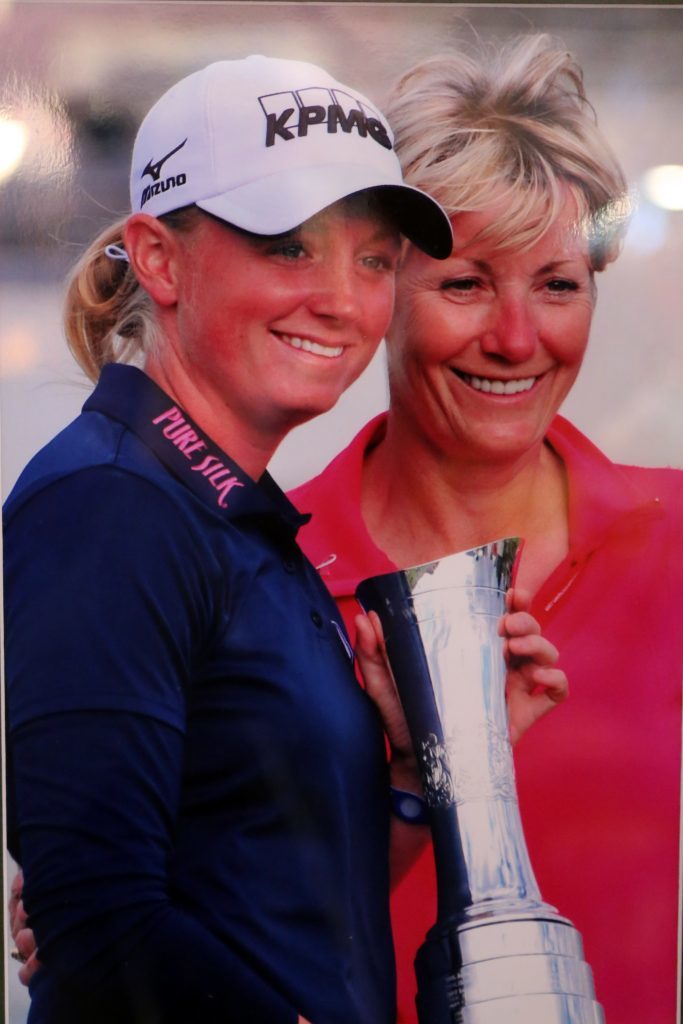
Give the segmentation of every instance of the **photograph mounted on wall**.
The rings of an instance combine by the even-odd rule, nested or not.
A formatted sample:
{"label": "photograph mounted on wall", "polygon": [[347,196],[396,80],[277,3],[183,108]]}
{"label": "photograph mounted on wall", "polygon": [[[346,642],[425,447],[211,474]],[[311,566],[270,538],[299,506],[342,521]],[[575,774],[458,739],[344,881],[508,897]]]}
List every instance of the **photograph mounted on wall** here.
{"label": "photograph mounted on wall", "polygon": [[0,3],[0,481],[3,504],[4,1019],[11,1024],[552,1024],[678,1024],[681,1011],[681,760],[683,664],[683,302],[679,270],[683,256],[683,6],[652,5],[6,0]]}

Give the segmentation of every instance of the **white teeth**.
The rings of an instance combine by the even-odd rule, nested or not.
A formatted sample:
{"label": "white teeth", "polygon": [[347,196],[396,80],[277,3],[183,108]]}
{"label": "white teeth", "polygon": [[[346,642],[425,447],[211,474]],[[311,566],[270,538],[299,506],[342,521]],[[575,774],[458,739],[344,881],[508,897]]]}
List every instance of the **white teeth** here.
{"label": "white teeth", "polygon": [[279,335],[282,340],[296,349],[300,349],[318,355],[329,358],[334,358],[340,356],[343,351],[343,346],[337,346],[333,347],[321,345],[308,339],[294,336]]}
{"label": "white teeth", "polygon": [[532,377],[514,380],[505,380],[482,378],[462,373],[460,376],[474,389],[487,393],[491,393],[499,395],[512,395],[530,390],[538,378]]}

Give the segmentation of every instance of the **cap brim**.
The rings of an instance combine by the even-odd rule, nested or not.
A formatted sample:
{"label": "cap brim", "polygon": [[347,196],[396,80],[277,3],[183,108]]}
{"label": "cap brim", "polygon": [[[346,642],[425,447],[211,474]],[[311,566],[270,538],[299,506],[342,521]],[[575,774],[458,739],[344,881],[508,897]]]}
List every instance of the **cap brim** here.
{"label": "cap brim", "polygon": [[257,234],[275,235],[290,231],[325,208],[350,195],[371,189],[381,194],[383,206],[406,238],[434,259],[444,259],[451,255],[453,241],[451,226],[447,215],[435,200],[420,190],[368,174],[368,168],[335,166],[300,169],[260,179],[220,195],[195,201],[200,208],[235,226]]}
{"label": "cap brim", "polygon": [[451,224],[448,216],[441,206],[426,193],[406,185],[387,185],[375,187],[382,197],[382,204],[406,238],[432,258],[442,260],[451,256],[453,245],[453,237]]}

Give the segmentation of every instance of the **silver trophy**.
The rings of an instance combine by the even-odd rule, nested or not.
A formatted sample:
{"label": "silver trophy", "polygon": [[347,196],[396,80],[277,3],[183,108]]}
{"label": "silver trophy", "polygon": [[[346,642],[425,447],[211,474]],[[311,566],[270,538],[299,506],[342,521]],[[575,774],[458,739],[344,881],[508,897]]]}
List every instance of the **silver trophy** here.
{"label": "silver trophy", "polygon": [[510,537],[426,564],[364,580],[356,591],[362,607],[379,613],[388,653],[420,766],[432,833],[437,878],[438,918],[419,951],[415,963],[418,984],[417,1007],[420,1024],[605,1024],[602,1009],[595,999],[591,969],[584,960],[580,935],[570,922],[542,900],[528,856],[517,799],[505,701],[506,664],[497,630],[520,541]]}

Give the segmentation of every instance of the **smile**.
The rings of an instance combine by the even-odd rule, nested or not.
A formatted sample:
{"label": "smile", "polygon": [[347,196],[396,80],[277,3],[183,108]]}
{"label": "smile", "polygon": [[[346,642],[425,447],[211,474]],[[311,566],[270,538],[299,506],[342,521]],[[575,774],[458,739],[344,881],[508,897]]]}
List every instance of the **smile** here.
{"label": "smile", "polygon": [[304,351],[327,358],[337,358],[343,353],[343,346],[332,346],[322,345],[307,338],[282,334],[278,333],[278,338],[293,348]]}
{"label": "smile", "polygon": [[532,388],[538,379],[538,376],[509,380],[495,379],[475,376],[458,371],[454,371],[458,377],[475,390],[498,395],[513,395],[528,391]]}

